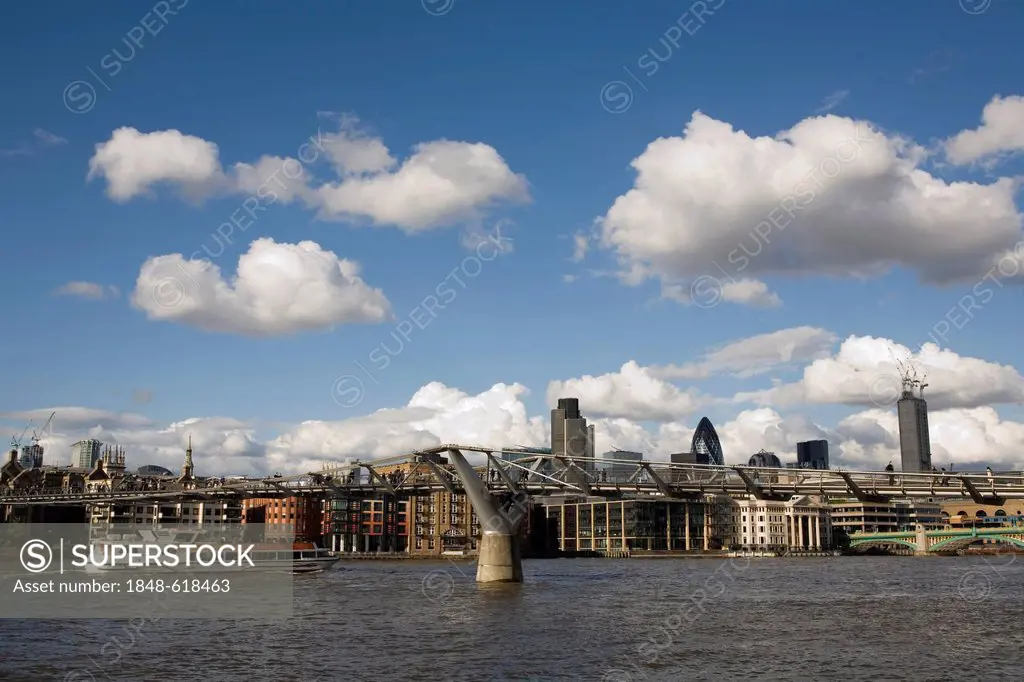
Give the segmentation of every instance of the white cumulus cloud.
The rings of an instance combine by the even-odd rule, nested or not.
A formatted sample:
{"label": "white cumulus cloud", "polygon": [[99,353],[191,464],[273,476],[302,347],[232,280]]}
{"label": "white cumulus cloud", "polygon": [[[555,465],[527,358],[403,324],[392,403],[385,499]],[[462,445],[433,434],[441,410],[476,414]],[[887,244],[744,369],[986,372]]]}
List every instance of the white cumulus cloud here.
{"label": "white cumulus cloud", "polygon": [[563,381],[553,381],[549,383],[547,394],[548,403],[554,405],[559,398],[575,397],[580,399],[581,411],[585,409],[585,415],[590,414],[601,417],[622,418],[641,421],[670,421],[689,414],[699,408],[705,401],[697,392],[683,390],[657,377],[647,368],[639,366],[635,361],[629,361],[617,372],[596,376],[588,375]]}
{"label": "white cumulus cloud", "polygon": [[[382,141],[361,129],[355,117],[340,117],[337,132],[320,132],[297,145],[293,156],[264,155],[252,163],[238,162],[225,172],[215,143],[171,129],[146,133],[126,127],[115,130],[109,140],[98,145],[89,163],[88,179],[104,178],[110,198],[120,202],[151,193],[157,185],[171,185],[192,198],[228,193],[245,194],[255,197],[264,208],[277,200],[287,203],[298,199],[324,219],[341,219],[380,225],[394,225],[410,233],[460,223],[475,223],[487,209],[501,202],[528,202],[529,188],[526,178],[512,171],[496,149],[486,144],[442,139],[418,144],[403,162],[394,157]],[[318,181],[311,168],[323,161],[337,179]]]}
{"label": "white cumulus cloud", "polygon": [[995,96],[984,108],[982,114],[982,125],[975,129],[962,131],[945,142],[945,149],[948,160],[952,163],[962,165],[985,160],[992,160],[1009,153],[1024,151],[1024,96],[1011,96],[1007,97]]}
{"label": "white cumulus cloud", "polygon": [[[857,276],[879,275],[899,265],[916,272],[922,281],[938,284],[976,280],[991,270],[1001,256],[1012,254],[1024,221],[1015,201],[1017,181],[1004,177],[990,184],[944,181],[921,167],[928,155],[923,148],[898,135],[885,133],[869,123],[832,115],[808,118],[773,136],[755,137],[702,113],[696,111],[681,136],[656,139],[631,163],[637,174],[633,188],[618,198],[596,224],[602,246],[618,256],[623,281],[634,285],[648,278],[661,279],[666,296],[687,300],[690,284],[702,276],[722,277],[732,290],[721,284],[717,297],[739,303],[770,305],[778,303],[759,277],[812,275]],[[731,274],[727,280],[711,262]]]}
{"label": "white cumulus cloud", "polygon": [[793,405],[811,403],[831,403],[868,406],[889,406],[895,403],[901,388],[899,370],[896,363],[908,361],[929,385],[924,394],[931,409],[971,408],[1000,403],[1024,403],[1024,377],[1013,367],[989,362],[981,359],[961,356],[950,350],[944,350],[932,343],[925,343],[917,353],[891,340],[882,338],[850,336],[841,345],[835,356],[818,359],[804,369],[802,380],[764,390],[738,393],[733,399],[738,402],[754,402],[766,405]]}
{"label": "white cumulus cloud", "polygon": [[88,181],[101,177],[107,181],[107,195],[114,200],[122,203],[136,196],[148,194],[154,185],[165,183],[176,185],[189,194],[207,190],[210,183],[220,183],[223,177],[217,144],[172,129],[144,134],[133,127],[123,127],[114,131],[108,141],[96,145],[95,152],[89,163]]}
{"label": "white cumulus cloud", "polygon": [[390,456],[447,443],[480,444],[495,447],[544,445],[550,440],[548,427],[543,417],[529,417],[522,399],[529,392],[520,384],[497,384],[475,396],[434,381],[424,386],[415,393],[407,405],[401,408],[380,410],[370,415],[337,421],[306,421],[268,443],[268,460],[274,468],[296,470],[319,469],[321,463],[346,457],[367,459]]}
{"label": "white cumulus cloud", "polygon": [[225,280],[218,266],[206,260],[185,260],[181,253],[152,257],[142,265],[132,297],[133,305],[144,311],[150,319],[172,321],[211,331],[263,336],[278,335],[325,328],[344,323],[377,323],[390,318],[391,306],[381,290],[370,287],[360,277],[359,263],[340,258],[311,241],[288,244],[266,238],[253,241],[247,253],[240,256],[235,277],[230,281]]}

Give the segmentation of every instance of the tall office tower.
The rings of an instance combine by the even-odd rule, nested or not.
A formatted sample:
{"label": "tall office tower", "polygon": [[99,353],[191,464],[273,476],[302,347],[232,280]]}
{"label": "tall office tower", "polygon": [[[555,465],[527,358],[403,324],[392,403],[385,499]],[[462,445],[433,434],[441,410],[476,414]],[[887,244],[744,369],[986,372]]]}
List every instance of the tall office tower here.
{"label": "tall office tower", "polygon": [[97,461],[101,458],[102,443],[98,440],[94,439],[86,439],[75,443],[71,446],[72,450],[72,464],[78,467],[88,469],[92,469]]}
{"label": "tall office tower", "polygon": [[924,472],[932,469],[927,404],[923,397],[923,384],[921,388],[921,396],[913,395],[913,384],[905,379],[903,393],[897,403],[898,420],[900,439],[902,470],[908,472]]}
{"label": "tall office tower", "polygon": [[815,440],[811,441],[797,442],[797,467],[804,469],[818,469],[825,470],[829,469],[828,440]]}
{"label": "tall office tower", "polygon": [[691,450],[695,455],[697,464],[724,465],[724,456],[718,435],[708,417],[703,417],[695,430],[691,444]]}
{"label": "tall office tower", "polygon": [[[551,444],[552,454],[556,456],[581,457],[593,457],[594,450],[593,443],[593,429],[588,427],[586,419],[580,414],[578,398],[564,398],[558,400],[556,408],[551,411]],[[590,473],[595,473],[593,460],[578,463],[584,470]]]}
{"label": "tall office tower", "polygon": [[[605,452],[598,456],[597,470],[598,476],[604,475],[608,482],[626,483],[636,473],[637,467],[643,459],[642,453],[629,451],[614,450]],[[613,462],[604,460],[619,460]]]}

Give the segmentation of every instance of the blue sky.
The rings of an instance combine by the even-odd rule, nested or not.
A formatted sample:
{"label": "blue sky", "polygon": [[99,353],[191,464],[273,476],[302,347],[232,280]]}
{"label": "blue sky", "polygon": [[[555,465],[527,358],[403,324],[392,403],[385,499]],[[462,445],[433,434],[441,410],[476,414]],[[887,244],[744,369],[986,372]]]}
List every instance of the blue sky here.
{"label": "blue sky", "polygon": [[[7,104],[0,112],[0,190],[5,207],[4,231],[12,282],[0,299],[8,327],[2,413],[64,405],[143,413],[159,424],[198,415],[226,415],[256,422],[261,435],[305,419],[334,420],[405,404],[418,388],[434,380],[474,396],[501,381],[529,386],[528,413],[544,413],[548,381],[616,372],[628,359],[646,365],[686,364],[708,349],[745,337],[801,326],[893,340],[915,350],[973,281],[921,285],[918,271],[898,265],[880,276],[763,276],[782,306],[720,305],[707,309],[664,298],[657,278],[630,287],[614,276],[616,253],[593,242],[584,262],[572,262],[574,233],[589,232],[638,176],[628,165],[659,137],[680,136],[696,110],[754,136],[773,136],[834,103],[830,113],[865,121],[928,147],[979,124],[982,110],[995,95],[1022,95],[1024,6],[1002,1],[973,16],[953,0],[927,3],[707,2],[715,11],[692,36],[684,33],[652,76],[636,64],[650,48],[665,56],[664,37],[691,6],[687,3],[474,3],[458,0],[441,17],[429,13],[445,3],[307,2],[300,7],[271,2],[172,0],[173,15],[111,76],[111,50],[128,55],[126,40],[151,5],[111,2],[100,11],[69,2],[18,6],[5,14],[0,41]],[[396,228],[317,218],[317,212],[298,204],[273,206],[214,261],[229,278],[254,238],[291,243],[309,240],[361,266],[360,277],[386,295],[395,318],[379,324],[344,324],[279,337],[210,332],[172,321],[151,320],[129,302],[143,263],[152,256],[195,253],[245,197],[233,192],[190,204],[163,186],[125,202],[111,201],[104,176],[85,180],[96,148],[124,125],[145,133],[172,129],[216,144],[223,167],[268,155],[287,156],[333,121],[317,112],[349,112],[401,162],[416,144],[439,139],[485,143],[529,183],[530,202],[500,202],[479,212],[476,228],[509,219],[514,250],[487,264],[430,327],[415,330],[401,355],[366,383],[366,396],[353,413],[332,401],[332,381],[369,364],[365,358],[467,255],[465,221],[408,234]],[[944,344],[960,355],[1011,365],[1018,363],[1020,289],[1009,285]],[[718,375],[684,385],[724,397],[800,378],[802,365],[743,379]],[[1022,171],[1018,158],[990,167],[924,163],[935,178],[987,184]],[[116,287],[122,295],[97,301],[53,293],[71,280]],[[612,114],[602,106],[602,87],[617,79],[633,89],[629,110]],[[95,88],[95,104],[84,114],[67,107],[66,88],[76,80]],[[797,411],[831,422],[850,411],[819,403]],[[706,407],[715,422],[726,422],[740,409],[731,404]],[[140,389],[152,394],[148,402],[131,398]]]}

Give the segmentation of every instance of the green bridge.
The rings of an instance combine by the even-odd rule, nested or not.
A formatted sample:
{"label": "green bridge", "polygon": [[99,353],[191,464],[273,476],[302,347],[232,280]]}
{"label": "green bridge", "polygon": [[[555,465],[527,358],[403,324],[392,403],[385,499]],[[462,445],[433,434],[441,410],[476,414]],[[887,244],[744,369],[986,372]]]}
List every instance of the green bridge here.
{"label": "green bridge", "polygon": [[902,546],[911,549],[917,554],[923,554],[945,552],[954,552],[976,542],[994,542],[1007,544],[1024,549],[1024,528],[1017,527],[926,530],[920,525],[916,531],[877,533],[855,533],[850,536],[850,549],[875,547],[880,548]]}

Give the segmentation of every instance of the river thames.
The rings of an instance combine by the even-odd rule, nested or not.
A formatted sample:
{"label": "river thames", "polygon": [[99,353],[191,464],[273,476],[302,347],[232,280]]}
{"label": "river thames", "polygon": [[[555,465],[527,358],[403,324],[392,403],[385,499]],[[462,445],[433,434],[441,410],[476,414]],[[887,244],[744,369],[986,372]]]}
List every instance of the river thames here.
{"label": "river thames", "polygon": [[0,680],[33,681],[312,680],[592,680],[608,682],[745,679],[786,680],[1018,680],[1024,644],[1024,556],[1006,555],[968,558],[852,557],[817,559],[573,559],[524,561],[524,585],[476,585],[470,563],[346,562],[323,574],[296,576],[294,618],[279,622],[172,620],[145,623],[132,632],[124,620],[0,621]]}

